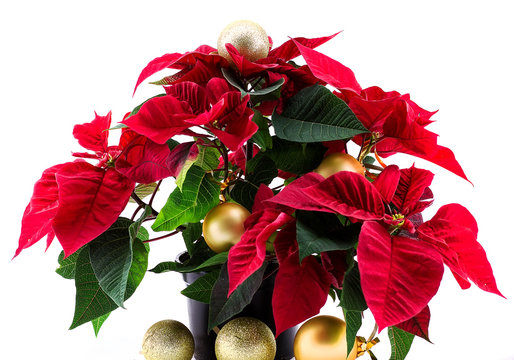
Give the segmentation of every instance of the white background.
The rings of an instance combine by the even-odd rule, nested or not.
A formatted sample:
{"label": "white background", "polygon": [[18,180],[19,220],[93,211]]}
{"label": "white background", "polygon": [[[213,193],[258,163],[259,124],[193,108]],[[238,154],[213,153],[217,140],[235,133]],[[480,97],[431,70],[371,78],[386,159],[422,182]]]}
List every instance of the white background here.
{"label": "white background", "polygon": [[[215,45],[220,30],[234,19],[251,19],[261,24],[278,45],[291,36],[317,37],[345,31],[319,50],[352,68],[363,87],[378,85],[384,89],[410,93],[419,105],[429,110],[440,109],[429,129],[439,134],[440,143],[453,149],[474,186],[442,169],[416,160],[416,165],[437,172],[433,185],[436,201],[427,218],[445,203],[460,202],[476,216],[480,227],[479,240],[487,251],[500,289],[509,300],[471,288],[462,292],[447,270],[439,292],[431,302],[432,318],[430,333],[433,345],[416,338],[408,359],[514,359],[512,332],[514,287],[512,259],[513,223],[512,161],[514,57],[512,53],[514,26],[508,0],[470,1],[312,1],[308,3],[269,1],[215,1],[177,2],[173,1],[117,2],[91,0],[86,2],[21,0],[0,5],[1,205],[2,233],[0,264],[1,358],[16,360],[37,358],[59,360],[71,359],[126,360],[138,359],[142,336],[151,323],[167,317],[187,322],[185,300],[179,293],[184,285],[178,275],[148,273],[137,292],[126,304],[128,310],[116,310],[95,339],[90,324],[68,331],[73,315],[75,292],[73,282],[62,279],[54,271],[60,247],[57,240],[45,254],[43,241],[10,261],[17,246],[22,213],[31,196],[33,184],[48,166],[71,160],[70,153],[81,149],[71,135],[74,124],[92,121],[95,109],[101,116],[112,110],[115,123],[142,100],[157,93],[158,88],[145,84],[133,99],[132,92],[140,70],[152,59],[165,53],[192,50],[201,44]],[[173,258],[183,247],[179,237],[152,244],[150,266]],[[385,330],[374,352],[380,360],[389,359],[389,344]],[[400,155],[389,160],[409,167],[415,159]],[[361,336],[368,336],[373,322],[368,314]],[[322,312],[340,315],[339,310],[329,303]]]}

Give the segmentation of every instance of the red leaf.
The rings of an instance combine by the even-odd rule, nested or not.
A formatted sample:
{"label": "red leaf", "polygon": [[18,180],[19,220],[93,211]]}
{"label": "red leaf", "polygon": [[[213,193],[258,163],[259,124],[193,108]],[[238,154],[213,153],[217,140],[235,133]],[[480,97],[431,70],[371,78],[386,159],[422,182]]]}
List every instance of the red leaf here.
{"label": "red leaf", "polygon": [[429,342],[431,342],[429,338],[428,331],[429,324],[430,320],[430,310],[428,304],[421,312],[410,319],[394,326],[424,339]]}
{"label": "red leaf", "polygon": [[503,296],[497,287],[491,266],[488,260],[484,249],[477,240],[478,228],[475,220],[469,211],[459,204],[450,204],[444,206],[436,213],[432,219],[426,222],[418,228],[419,237],[424,240],[434,245],[441,254],[447,266],[458,276],[462,277],[459,282],[461,286],[466,285],[466,280],[468,279],[475,283],[482,290]]}
{"label": "red leaf", "polygon": [[314,75],[318,78],[335,87],[338,89],[343,89],[353,91],[359,95],[362,89],[358,83],[352,70],[333,59],[315,50],[313,50],[301,44],[293,39],[293,40],[304,59]]}
{"label": "red leaf", "polygon": [[303,260],[300,265],[298,257],[293,255],[284,260],[280,265],[275,282],[272,300],[272,304],[277,336],[281,333],[289,328],[298,324],[319,313],[320,309],[325,305],[331,282],[331,278],[327,272],[314,256],[310,255]]}
{"label": "red leaf", "polygon": [[116,160],[115,164],[116,170],[130,179],[135,182],[146,184],[152,183],[168,177],[173,176],[173,172],[169,169],[170,150],[167,144],[158,144],[144,136],[138,134],[131,130],[123,131],[120,141],[120,145],[123,151]]}
{"label": "red leaf", "polygon": [[158,144],[163,144],[171,138],[187,129],[192,125],[185,121],[195,117],[192,113],[189,105],[185,102],[179,100],[172,96],[163,96],[150,99],[142,105],[138,113],[122,121],[122,123],[126,125],[138,133],[146,136]]}
{"label": "red leaf", "polygon": [[210,79],[206,86],[209,101],[213,104],[219,101],[226,92],[232,92],[237,90],[224,79],[218,77]]}
{"label": "red leaf", "polygon": [[365,222],[362,227],[357,250],[358,263],[360,272],[362,289],[367,303],[380,329],[406,321],[422,311],[438,290],[444,269],[440,255],[429,245],[417,240],[399,236],[391,236],[387,230],[380,224],[376,222]]}
{"label": "red leaf", "polygon": [[266,185],[264,184],[260,184],[259,188],[255,196],[254,203],[252,209],[252,213],[255,213],[268,207],[270,207],[271,204],[265,201],[273,197],[274,195],[273,191]]}
{"label": "red leaf", "polygon": [[19,245],[14,256],[15,257],[23,250],[33,245],[47,234],[47,248],[55,236],[51,226],[54,217],[57,212],[58,204],[58,188],[55,176],[56,172],[67,164],[59,164],[45,170],[39,180],[35,183],[32,197],[23,215],[22,221],[21,234],[19,240]]}
{"label": "red leaf", "polygon": [[300,52],[294,41],[303,45],[304,46],[312,49],[317,47],[332,39],[341,32],[338,32],[334,34],[329,36],[309,39],[302,37],[297,37],[293,39],[287,41],[278,47],[273,49],[269,52],[268,58],[280,59],[284,61],[288,61],[297,57],[300,55]]}
{"label": "red leaf", "polygon": [[226,49],[233,61],[235,65],[243,77],[249,77],[265,71],[269,69],[273,68],[277,66],[277,64],[262,64],[250,61],[240,54],[236,48],[230,43],[225,44]]}
{"label": "red leaf", "polygon": [[321,252],[321,258],[323,266],[331,278],[331,282],[334,287],[341,290],[343,282],[345,273],[347,269],[346,256],[347,255],[346,251],[339,250],[335,251]]}
{"label": "red leaf", "polygon": [[135,93],[139,85],[145,80],[149,77],[157,72],[166,68],[173,65],[177,60],[184,56],[183,54],[177,53],[170,54],[166,54],[153,60],[148,63],[139,76],[135,87],[134,92]]}
{"label": "red leaf", "polygon": [[385,211],[381,193],[363,176],[354,172],[344,171],[340,171],[321,182],[313,186],[303,189],[304,193],[318,204],[339,214],[349,217],[362,220],[368,220],[383,219]]}
{"label": "red leaf", "polygon": [[321,175],[313,172],[306,174],[295,180],[286,186],[276,195],[268,201],[289,207],[291,209],[297,209],[319,211],[332,211],[327,209],[316,201],[311,198],[304,193],[304,189],[317,184],[325,180]]}
{"label": "red leaf", "polygon": [[111,167],[105,170],[84,162],[67,163],[56,174],[56,179],[59,189],[59,208],[53,220],[53,228],[58,239],[62,246],[66,256],[68,256],[109,228],[116,220],[125,207],[134,188],[134,183]]}
{"label": "red leaf", "polygon": [[299,255],[298,253],[299,249],[296,237],[296,221],[292,221],[284,226],[278,233],[277,237],[275,239],[274,244],[275,253],[280,266],[288,258],[294,255],[299,260]]}
{"label": "red leaf", "polygon": [[400,172],[398,166],[392,165],[388,166],[384,169],[373,183],[375,187],[381,194],[385,202],[389,204],[392,200],[394,195],[397,190],[398,183],[400,178]]}
{"label": "red leaf", "polygon": [[427,170],[415,168],[413,165],[410,169],[402,169],[400,173],[401,174],[396,192],[392,201],[402,214],[407,216],[414,213],[420,212],[430,205],[433,202],[424,200],[421,203],[420,200],[432,182],[434,174]]}
{"label": "red leaf", "polygon": [[250,98],[248,94],[242,100],[240,92],[230,92],[224,94],[218,103],[223,103],[223,108],[218,117],[211,119],[215,120],[208,125],[209,130],[215,135],[232,151],[236,151],[258,131],[258,125],[251,120],[255,112],[246,106]]}
{"label": "red leaf", "polygon": [[197,115],[206,111],[209,109],[209,102],[206,90],[202,87],[195,83],[190,81],[184,81],[165,88],[166,94],[174,97],[181,101],[187,102],[191,107],[193,113]]}
{"label": "red leaf", "polygon": [[167,161],[167,166],[171,173],[174,177],[178,176],[184,165],[187,160],[193,161],[197,158],[199,151],[196,142],[186,142],[176,146],[171,153]]}
{"label": "red leaf", "polygon": [[98,116],[95,111],[95,119],[89,123],[75,125],[73,131],[73,135],[78,141],[81,146],[89,150],[102,153],[106,152],[108,145],[108,136],[109,132],[105,130],[110,129],[111,121],[111,111],[105,116]]}
{"label": "red leaf", "polygon": [[287,223],[293,220],[291,216],[273,209],[266,209],[260,212],[252,214],[245,222],[245,231],[240,241],[230,249],[228,259],[229,289],[228,295],[230,295],[233,291],[262,265],[266,254],[266,242],[275,231]]}

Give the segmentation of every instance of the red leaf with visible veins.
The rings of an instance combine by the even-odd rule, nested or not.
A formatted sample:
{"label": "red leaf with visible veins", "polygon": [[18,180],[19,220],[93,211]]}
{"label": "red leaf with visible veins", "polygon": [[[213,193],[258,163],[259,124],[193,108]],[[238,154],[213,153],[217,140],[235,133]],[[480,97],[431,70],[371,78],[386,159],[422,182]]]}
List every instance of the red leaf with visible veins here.
{"label": "red leaf with visible veins", "polygon": [[306,174],[295,180],[286,186],[276,195],[267,201],[286,206],[292,209],[297,209],[317,211],[327,211],[331,212],[331,210],[327,209],[316,201],[311,198],[304,193],[304,189],[317,184],[324,180],[323,176],[313,172]]}
{"label": "red leaf with visible veins", "polygon": [[491,266],[483,248],[477,240],[478,229],[476,221],[469,211],[464,207],[458,204],[449,204],[440,208],[433,218],[422,225],[418,228],[419,237],[424,240],[434,245],[441,254],[447,266],[455,273],[462,278],[459,284],[467,286],[465,281],[468,279],[475,283],[482,290],[503,296],[497,287]]}
{"label": "red leaf with visible veins", "polygon": [[88,123],[75,125],[73,131],[73,135],[78,141],[81,146],[89,150],[102,153],[106,152],[108,145],[108,136],[109,132],[105,130],[110,129],[111,121],[111,111],[105,116],[98,116],[95,111],[95,119]]}
{"label": "red leaf with visible veins", "polygon": [[294,255],[299,260],[299,249],[298,244],[296,238],[296,221],[292,221],[284,226],[278,233],[273,244],[279,265],[281,265],[288,258]]}
{"label": "red leaf with visible veins", "polygon": [[428,331],[429,324],[431,315],[430,314],[430,310],[428,304],[420,313],[408,320],[394,326],[424,339],[429,342],[431,342],[429,338]]}
{"label": "red leaf with visible veins", "polygon": [[66,164],[59,164],[45,170],[39,180],[35,183],[32,197],[24,212],[22,220],[21,234],[19,240],[19,245],[14,256],[15,257],[23,250],[33,245],[47,234],[47,248],[55,236],[51,226],[54,217],[57,212],[58,204],[58,187],[54,174]]}
{"label": "red leaf with visible veins", "polygon": [[400,172],[398,166],[394,165],[390,165],[384,169],[373,183],[375,187],[381,194],[383,198],[386,203],[390,203],[397,190],[398,183],[400,178]]}
{"label": "red leaf with visible veins", "polygon": [[314,76],[339,89],[351,90],[360,95],[362,88],[358,83],[352,70],[335,60],[317,51],[304,46],[293,39],[293,40],[304,59],[314,75]]}
{"label": "red leaf with visible veins", "polygon": [[199,114],[208,110],[209,108],[209,101],[206,90],[204,88],[193,82],[188,81],[184,81],[165,88],[167,94],[172,96],[176,98],[181,101],[187,102],[191,107],[194,114]]}
{"label": "red leaf with visible veins", "polygon": [[288,61],[297,57],[300,55],[300,52],[294,41],[302,45],[311,49],[315,48],[321,45],[330,40],[341,32],[338,32],[334,34],[329,36],[316,38],[311,38],[297,37],[293,39],[287,41],[278,47],[273,49],[269,52],[268,58],[280,59],[284,61]]}
{"label": "red leaf with visible veins", "polygon": [[152,183],[174,175],[169,168],[169,160],[171,152],[167,144],[158,144],[146,137],[138,134],[131,130],[123,131],[120,141],[120,145],[122,152],[116,160],[115,164],[116,170],[130,179],[135,182],[146,184]]}
{"label": "red leaf with visible veins", "polygon": [[283,261],[280,265],[275,282],[272,300],[272,304],[276,330],[276,336],[289,328],[298,324],[319,313],[320,309],[325,305],[331,282],[331,278],[327,272],[314,256],[310,255],[303,260],[300,264],[297,256],[292,255]]}
{"label": "red leaf with visible veins", "polygon": [[362,227],[357,250],[357,255],[363,293],[367,303],[379,327],[379,331],[383,328],[401,323],[420,313],[437,291],[444,271],[441,256],[431,246],[420,241],[400,236],[391,236],[385,227],[376,222],[365,222]]}
{"label": "red leaf with visible veins", "polygon": [[396,192],[392,201],[394,205],[398,208],[400,212],[406,216],[415,212],[420,212],[430,205],[433,202],[424,200],[420,204],[420,200],[432,182],[434,174],[427,170],[415,168],[413,165],[410,169],[402,169],[400,173],[401,174]]}
{"label": "red leaf with visible veins", "polygon": [[56,174],[56,179],[59,189],[59,208],[53,220],[53,228],[58,239],[62,246],[66,256],[68,256],[101,234],[113,224],[125,207],[134,188],[134,182],[122,175],[112,168],[102,169],[85,162],[66,163]]}
{"label": "red leaf with visible veins", "polygon": [[245,222],[245,231],[241,238],[241,240],[230,249],[228,259],[229,289],[228,295],[230,295],[233,291],[262,265],[266,254],[266,242],[271,235],[278,229],[287,223],[293,220],[291,216],[273,209],[266,209],[260,212],[252,214]]}
{"label": "red leaf with visible veins", "polygon": [[185,121],[196,117],[191,111],[190,105],[172,96],[168,96],[156,97],[149,100],[143,104],[138,113],[122,121],[122,123],[126,125],[138,133],[146,136],[158,144],[163,144],[171,138],[187,129],[192,125]]}
{"label": "red leaf with visible veins", "polygon": [[354,172],[344,171],[340,171],[321,182],[313,186],[303,189],[304,193],[318,204],[339,214],[349,217],[362,220],[368,220],[383,219],[385,211],[381,193],[363,176]]}

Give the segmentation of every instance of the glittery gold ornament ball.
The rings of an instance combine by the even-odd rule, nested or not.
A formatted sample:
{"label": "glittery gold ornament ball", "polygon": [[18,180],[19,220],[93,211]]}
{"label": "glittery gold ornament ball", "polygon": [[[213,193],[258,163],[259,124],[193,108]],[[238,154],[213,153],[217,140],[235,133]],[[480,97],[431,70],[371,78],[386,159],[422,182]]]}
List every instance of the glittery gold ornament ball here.
{"label": "glittery gold ornament ball", "polygon": [[294,342],[294,352],[296,360],[355,360],[357,353],[357,347],[355,342],[349,355],[347,357],[346,323],[337,317],[322,315],[313,318],[304,323],[297,332]]}
{"label": "glittery gold ornament ball", "polygon": [[225,44],[230,43],[249,61],[255,61],[267,57],[269,52],[269,39],[264,29],[256,23],[248,20],[240,20],[232,23],[225,27],[220,33],[217,44],[218,54],[232,63],[232,59],[225,47]]}
{"label": "glittery gold ornament ball", "polygon": [[276,352],[276,344],[274,336],[269,327],[261,321],[257,319],[249,317],[241,317],[232,320],[222,327],[216,338],[215,347],[215,352],[217,360],[274,360]]}
{"label": "glittery gold ornament ball", "polygon": [[193,336],[187,327],[179,321],[171,320],[162,320],[152,325],[144,335],[142,347],[142,353],[146,360],[191,360],[193,356],[195,346]]}

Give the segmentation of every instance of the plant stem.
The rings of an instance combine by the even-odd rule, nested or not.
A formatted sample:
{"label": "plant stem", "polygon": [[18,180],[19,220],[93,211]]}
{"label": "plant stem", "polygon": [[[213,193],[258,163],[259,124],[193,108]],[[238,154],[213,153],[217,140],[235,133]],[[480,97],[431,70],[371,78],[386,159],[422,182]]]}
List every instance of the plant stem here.
{"label": "plant stem", "polygon": [[[147,206],[147,204],[134,192],[132,192],[131,196],[138,205],[143,208]],[[155,209],[151,208],[152,212],[153,215],[157,216],[158,214],[158,213]]]}
{"label": "plant stem", "polygon": [[176,230],[168,234],[162,236],[147,240],[143,241],[143,243],[147,243],[159,240],[170,237],[179,233],[180,231],[181,230]]}
{"label": "plant stem", "polygon": [[371,342],[376,335],[376,334],[378,330],[378,325],[375,321],[375,325],[371,334],[367,340],[367,342]]}
{"label": "plant stem", "polygon": [[153,203],[153,201],[160,186],[163,180],[162,179],[157,183],[156,187],[153,192],[148,205],[151,207]]}

